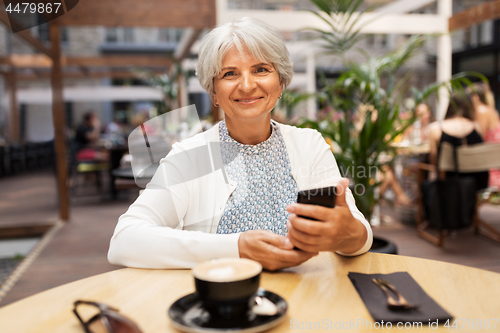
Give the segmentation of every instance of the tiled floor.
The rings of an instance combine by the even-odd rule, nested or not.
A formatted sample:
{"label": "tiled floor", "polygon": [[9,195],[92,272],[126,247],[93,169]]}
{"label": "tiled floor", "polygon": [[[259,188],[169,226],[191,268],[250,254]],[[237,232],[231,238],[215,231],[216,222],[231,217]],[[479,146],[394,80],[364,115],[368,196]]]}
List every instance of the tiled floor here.
{"label": "tiled floor", "polygon": [[24,223],[44,223],[48,221],[54,221],[57,217],[57,205],[56,184],[55,173],[50,169],[34,173],[17,175],[4,178],[0,178],[0,226]]}
{"label": "tiled floor", "polygon": [[[28,296],[62,284],[119,268],[108,263],[106,257],[109,241],[118,218],[127,208],[137,195],[136,189],[120,193],[120,199],[113,201],[97,196],[74,201],[71,210],[71,221],[60,229],[39,256],[0,303],[0,307]],[[441,249],[416,236],[415,227],[409,224],[395,223],[374,228],[374,234],[392,241],[398,246],[399,254],[450,262],[486,269],[500,273],[500,245],[474,235],[471,230],[464,230],[452,235],[446,240],[444,248]],[[36,207],[38,202],[54,202],[57,198],[55,188],[46,186],[52,181],[49,175],[43,173],[19,178],[14,181],[7,179],[0,179],[0,198],[9,202],[9,207],[0,205],[0,218],[4,216],[2,211],[8,211],[15,221],[17,215],[23,216],[26,199]],[[36,211],[31,211],[32,216],[36,217]]]}

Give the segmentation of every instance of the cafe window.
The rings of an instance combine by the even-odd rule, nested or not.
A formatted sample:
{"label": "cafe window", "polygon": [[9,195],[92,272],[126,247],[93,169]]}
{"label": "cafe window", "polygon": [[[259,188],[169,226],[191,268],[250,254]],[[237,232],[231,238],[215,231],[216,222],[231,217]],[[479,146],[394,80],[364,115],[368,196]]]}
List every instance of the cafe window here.
{"label": "cafe window", "polygon": [[123,42],[130,43],[135,41],[135,32],[133,28],[123,28]]}
{"label": "cafe window", "polygon": [[490,76],[494,74],[494,54],[490,52],[479,55],[465,57],[460,60],[459,67],[459,72],[466,71],[475,71],[480,73],[486,76]]}
{"label": "cafe window", "polygon": [[489,45],[493,43],[493,25],[494,25],[492,20],[488,20],[490,21],[486,21],[481,24],[481,28],[479,33],[480,43],[482,45]]}
{"label": "cafe window", "polygon": [[135,37],[135,29],[133,28],[114,27],[110,28],[107,28],[106,31],[105,36],[106,42],[111,43],[131,43],[135,42],[136,38]]}
{"label": "cafe window", "polygon": [[466,48],[470,48],[471,34],[471,29],[472,28],[468,27],[464,29],[464,44]]}
{"label": "cafe window", "polygon": [[169,28],[164,28],[159,30],[159,41],[168,42],[179,42],[181,38],[183,33],[183,29]]}
{"label": "cafe window", "polygon": [[27,120],[28,114],[27,105],[25,104],[20,104],[19,111],[19,136],[22,141],[23,141],[27,138],[26,137]]}
{"label": "cafe window", "polygon": [[[50,42],[50,37],[49,24],[47,23],[42,23],[47,21],[39,17],[41,16],[37,16],[37,18],[39,25],[36,27],[39,39],[44,42]],[[68,28],[66,27],[60,27],[60,34],[61,42],[64,43],[68,43],[69,39]]]}
{"label": "cafe window", "polygon": [[106,42],[118,42],[118,28],[114,28],[114,27],[112,28],[107,28],[106,31]]}
{"label": "cafe window", "polygon": [[375,44],[375,35],[373,34],[368,34],[366,40],[368,46],[373,47]]}
{"label": "cafe window", "polygon": [[381,47],[385,48],[386,46],[387,48],[388,41],[387,34],[383,34],[381,35],[380,36],[380,43]]}
{"label": "cafe window", "polygon": [[453,52],[459,52],[464,50],[465,49],[464,38],[465,33],[464,29],[461,29],[457,30],[451,31],[451,36],[452,48]]}

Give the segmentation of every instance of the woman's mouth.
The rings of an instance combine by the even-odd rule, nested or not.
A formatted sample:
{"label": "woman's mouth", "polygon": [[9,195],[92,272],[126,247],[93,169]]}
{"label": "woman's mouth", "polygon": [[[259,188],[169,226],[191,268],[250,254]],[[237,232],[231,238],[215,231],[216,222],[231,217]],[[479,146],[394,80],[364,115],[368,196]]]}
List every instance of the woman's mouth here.
{"label": "woman's mouth", "polygon": [[264,97],[254,97],[250,98],[246,98],[236,99],[235,101],[239,103],[240,104],[248,105],[256,103],[262,99]]}

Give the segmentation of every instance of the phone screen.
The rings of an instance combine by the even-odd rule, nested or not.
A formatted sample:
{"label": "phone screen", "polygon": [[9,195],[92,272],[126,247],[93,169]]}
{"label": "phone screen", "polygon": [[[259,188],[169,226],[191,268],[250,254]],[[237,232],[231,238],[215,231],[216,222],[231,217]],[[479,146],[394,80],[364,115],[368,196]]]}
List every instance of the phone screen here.
{"label": "phone screen", "polygon": [[[298,194],[297,203],[318,205],[326,207],[331,208],[335,207],[336,193],[336,189],[335,185],[330,187],[320,188],[301,191]],[[317,220],[310,217],[302,216],[301,217],[313,220]]]}

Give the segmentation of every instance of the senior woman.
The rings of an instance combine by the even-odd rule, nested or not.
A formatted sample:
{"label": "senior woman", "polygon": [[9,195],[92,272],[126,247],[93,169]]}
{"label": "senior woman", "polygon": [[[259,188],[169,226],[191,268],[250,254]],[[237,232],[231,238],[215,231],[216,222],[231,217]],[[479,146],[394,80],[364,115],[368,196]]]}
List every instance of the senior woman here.
{"label": "senior woman", "polygon": [[[358,255],[366,252],[372,244],[372,233],[369,225],[356,206],[346,179],[342,179],[337,165],[328,145],[317,131],[310,129],[300,129],[271,121],[271,111],[292,77],[292,64],[283,39],[277,30],[256,19],[242,18],[213,29],[201,43],[197,73],[200,83],[212,97],[213,103],[224,111],[225,119],[209,130],[175,145],[167,157],[161,160],[158,170],[146,189],[120,218],[111,241],[108,258],[111,263],[134,267],[151,268],[171,268],[192,267],[202,261],[214,258],[229,257],[249,258],[260,262],[265,269],[273,270],[299,265],[322,251],[333,251],[343,255]],[[176,164],[175,155],[206,145],[217,141],[224,167],[192,180],[178,175],[191,166]],[[335,185],[338,193],[335,208],[296,204],[297,191]],[[190,157],[191,164],[199,164],[202,159]],[[172,177],[181,177],[184,181],[172,181]],[[317,222],[297,215],[315,218]]]}

